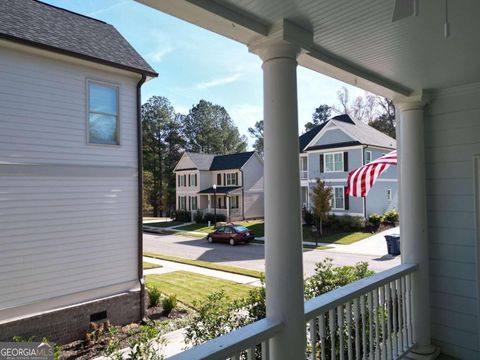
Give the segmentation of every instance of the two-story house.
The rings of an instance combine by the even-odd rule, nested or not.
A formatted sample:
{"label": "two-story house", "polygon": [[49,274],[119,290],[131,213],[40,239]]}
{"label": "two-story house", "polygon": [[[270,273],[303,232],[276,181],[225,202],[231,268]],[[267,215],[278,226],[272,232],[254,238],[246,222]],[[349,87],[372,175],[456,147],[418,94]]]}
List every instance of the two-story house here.
{"label": "two-story house", "polygon": [[204,213],[211,213],[224,214],[229,221],[243,219],[260,218],[264,217],[263,172],[263,161],[257,153],[253,151],[227,155],[216,155],[185,152],[177,164],[174,170],[176,174],[176,209],[186,211],[200,211]]}
{"label": "two-story house", "polygon": [[141,319],[144,315],[144,284],[142,264],[142,150],[141,146],[140,91],[143,82],[158,75],[113,26],[101,21],[34,0],[0,1],[0,280],[0,341],[11,341],[13,336],[45,336],[56,342],[68,342],[85,336],[91,321],[109,321],[115,324],[124,324]]}
{"label": "two-story house", "polygon": [[347,181],[349,172],[395,149],[396,140],[362,122],[351,119],[348,115],[338,115],[306,132],[299,137],[300,155],[301,201],[303,207],[310,209],[312,190],[318,178],[323,179],[332,189],[331,213],[339,215],[367,216],[373,213],[383,213],[387,210],[398,207],[397,182],[396,167],[392,166],[381,176],[365,198],[357,198],[346,196]]}

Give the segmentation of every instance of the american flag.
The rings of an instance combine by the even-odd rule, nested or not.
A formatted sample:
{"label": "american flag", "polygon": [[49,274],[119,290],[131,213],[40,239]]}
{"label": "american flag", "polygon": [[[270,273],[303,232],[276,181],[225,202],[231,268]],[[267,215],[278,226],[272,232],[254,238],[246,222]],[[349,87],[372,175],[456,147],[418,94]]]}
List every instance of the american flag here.
{"label": "american flag", "polygon": [[365,197],[379,176],[392,165],[397,165],[397,151],[393,151],[357,169],[350,172],[348,178],[347,190],[346,191],[348,196],[357,197]]}

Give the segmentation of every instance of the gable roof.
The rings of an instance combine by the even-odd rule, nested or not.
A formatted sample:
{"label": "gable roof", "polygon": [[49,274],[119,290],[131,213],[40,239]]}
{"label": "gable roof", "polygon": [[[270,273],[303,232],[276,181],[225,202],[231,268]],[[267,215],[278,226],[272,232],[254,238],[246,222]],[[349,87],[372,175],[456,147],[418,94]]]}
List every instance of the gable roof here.
{"label": "gable roof", "polygon": [[[237,154],[220,155],[206,154],[200,153],[186,152],[183,156],[188,156],[194,164],[198,170],[216,171],[223,170],[236,169],[240,169],[251,157],[256,151],[250,151],[252,152],[235,153]],[[188,170],[192,170],[190,169],[175,169],[175,171]]]}
{"label": "gable roof", "polygon": [[240,169],[251,157],[255,152],[251,151],[252,152],[247,152],[225,155],[219,155],[214,157],[212,164],[210,168],[211,171],[225,170],[232,169]]}
{"label": "gable roof", "polygon": [[0,2],[0,38],[51,51],[135,72],[152,77],[159,76],[155,71],[135,50],[111,24],[34,0],[9,0]]}
{"label": "gable roof", "polygon": [[[354,139],[348,146],[361,145],[378,146],[378,147],[394,149],[396,148],[396,140],[361,121],[355,120],[351,118],[346,114],[342,114],[332,118],[325,123],[316,127],[299,137],[300,145],[300,151],[303,152],[311,150],[334,148],[339,146],[339,143],[331,144],[327,144],[319,146],[312,144],[315,139],[322,136],[320,133],[326,126],[332,124]],[[304,138],[310,140],[302,146],[302,136],[308,135]],[[344,147],[346,143],[342,143]],[[314,134],[309,134],[311,132]]]}

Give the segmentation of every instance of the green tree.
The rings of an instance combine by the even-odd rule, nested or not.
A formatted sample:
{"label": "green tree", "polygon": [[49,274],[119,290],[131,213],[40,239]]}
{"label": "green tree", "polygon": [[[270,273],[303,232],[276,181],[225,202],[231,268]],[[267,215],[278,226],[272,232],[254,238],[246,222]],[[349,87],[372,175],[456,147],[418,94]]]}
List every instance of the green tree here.
{"label": "green tree", "polygon": [[249,127],[248,129],[248,133],[249,131],[251,137],[255,139],[255,141],[253,147],[257,152],[263,156],[264,148],[264,124],[263,120],[260,120],[255,123],[254,127]]}
{"label": "green tree", "polygon": [[329,105],[323,104],[316,108],[314,113],[312,115],[312,121],[305,124],[305,130],[308,131],[312,129],[314,127],[322,124],[329,120],[331,116],[331,108]]}
{"label": "green tree", "polygon": [[198,104],[192,107],[184,120],[184,135],[188,139],[187,150],[194,152],[198,152],[210,154],[228,154],[246,151],[247,145],[247,140],[245,136],[241,136],[225,108],[219,105],[216,105],[204,100],[200,100]]}
{"label": "green tree", "polygon": [[378,97],[377,102],[379,109],[379,114],[376,118],[369,122],[369,125],[391,137],[396,138],[395,108],[392,100],[386,99],[388,98]]}
{"label": "green tree", "polygon": [[317,230],[320,236],[324,235],[323,234],[323,223],[326,219],[331,208],[332,189],[326,185],[326,183],[321,179],[317,179],[315,187],[313,188],[312,201],[312,208],[314,217],[316,224]]}
{"label": "green tree", "polygon": [[175,190],[175,178],[173,173],[173,169],[176,163],[180,158],[185,142],[181,130],[182,126],[180,121],[180,117],[175,112],[173,107],[166,97],[152,96],[142,107],[143,144],[144,170],[151,173],[152,177],[147,184],[149,189],[148,200],[152,206],[154,216],[161,216],[163,211],[168,209],[168,205],[172,202],[171,197],[172,187],[173,185],[173,194]]}

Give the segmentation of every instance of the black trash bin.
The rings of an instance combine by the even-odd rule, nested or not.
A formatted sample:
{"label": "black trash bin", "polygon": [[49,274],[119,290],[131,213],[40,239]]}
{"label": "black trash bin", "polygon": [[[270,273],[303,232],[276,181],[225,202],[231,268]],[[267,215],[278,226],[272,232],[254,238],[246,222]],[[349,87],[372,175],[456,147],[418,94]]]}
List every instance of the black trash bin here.
{"label": "black trash bin", "polygon": [[385,237],[387,245],[387,250],[389,255],[396,256],[400,255],[400,235],[398,234],[393,234],[389,235],[386,235]]}

